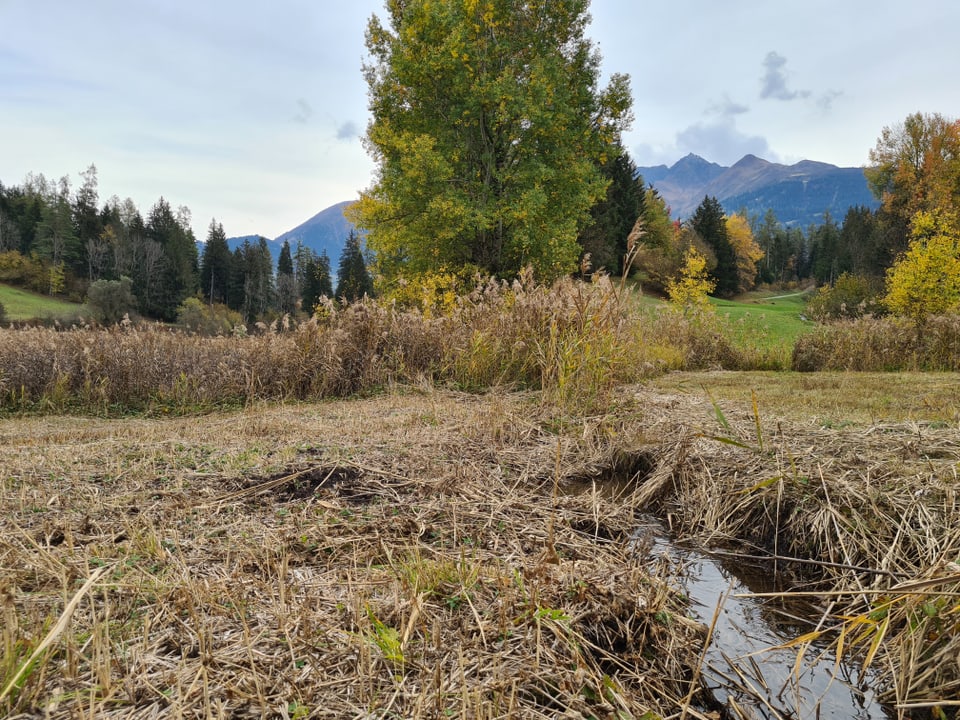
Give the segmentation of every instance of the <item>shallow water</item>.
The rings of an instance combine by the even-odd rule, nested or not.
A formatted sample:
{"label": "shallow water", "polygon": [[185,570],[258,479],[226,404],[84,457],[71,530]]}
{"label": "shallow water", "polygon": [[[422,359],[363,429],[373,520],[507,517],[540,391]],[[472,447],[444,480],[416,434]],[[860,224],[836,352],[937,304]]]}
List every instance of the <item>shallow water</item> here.
{"label": "shallow water", "polygon": [[716,615],[711,642],[705,654],[701,675],[717,702],[729,710],[731,717],[868,720],[886,720],[895,716],[876,701],[868,675],[863,684],[856,683],[860,668],[837,662],[835,655],[823,646],[808,648],[797,668],[797,649],[772,650],[814,627],[821,617],[818,609],[791,603],[789,610],[793,619],[778,611],[772,599],[751,597],[751,593],[775,591],[774,578],[747,567],[731,570],[732,564],[728,557],[722,560],[706,551],[681,547],[671,541],[662,525],[651,517],[637,532],[651,547],[651,561],[669,562],[677,568],[677,581],[691,601],[691,613],[708,627]]}

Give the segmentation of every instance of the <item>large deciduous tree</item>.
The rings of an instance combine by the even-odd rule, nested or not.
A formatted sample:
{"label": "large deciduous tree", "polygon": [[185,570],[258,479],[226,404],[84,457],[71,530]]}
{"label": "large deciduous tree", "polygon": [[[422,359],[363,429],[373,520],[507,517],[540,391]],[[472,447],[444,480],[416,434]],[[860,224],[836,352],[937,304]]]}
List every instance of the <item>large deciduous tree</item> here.
{"label": "large deciduous tree", "polygon": [[944,117],[937,113],[925,114],[919,112],[908,116],[904,121],[890,127],[884,127],[874,149],[870,151],[870,166],[865,169],[865,174],[872,192],[882,202],[881,215],[884,222],[884,237],[885,253],[890,260],[906,249],[911,237],[911,223],[918,212],[949,212],[960,203],[960,121]]}
{"label": "large deciduous tree", "polygon": [[743,215],[738,213],[727,217],[725,221],[728,238],[734,253],[737,275],[737,292],[747,292],[755,286],[758,270],[757,263],[763,258],[764,254],[755,240],[748,219]]}
{"label": "large deciduous tree", "polygon": [[585,35],[589,0],[387,0],[388,24],[373,16],[365,40],[371,57],[364,68],[372,115],[365,142],[378,167],[375,183],[352,208],[352,219],[367,232],[367,245],[376,252],[380,270],[387,278],[472,265],[495,274],[510,275],[529,263],[544,281],[575,269],[580,252],[577,238],[596,200],[603,198],[608,182],[600,171],[606,155],[631,117],[628,77],[615,74],[606,88],[599,87],[600,55]]}
{"label": "large deciduous tree", "polygon": [[909,222],[917,212],[948,208],[960,198],[960,122],[937,114],[916,113],[909,116],[901,123],[883,129],[875,147],[869,154],[871,165],[864,170],[872,192],[883,204],[885,210]]}

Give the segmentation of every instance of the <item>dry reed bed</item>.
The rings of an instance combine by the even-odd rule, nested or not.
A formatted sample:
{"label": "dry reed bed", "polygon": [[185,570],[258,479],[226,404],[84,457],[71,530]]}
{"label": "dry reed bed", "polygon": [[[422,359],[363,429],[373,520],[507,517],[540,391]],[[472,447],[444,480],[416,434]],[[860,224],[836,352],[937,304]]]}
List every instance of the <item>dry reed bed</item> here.
{"label": "dry reed bed", "polygon": [[630,543],[635,508],[597,493],[558,494],[556,478],[592,476],[615,462],[617,431],[605,418],[582,419],[569,432],[562,418],[525,395],[474,397],[432,393],[309,406],[260,408],[214,417],[164,420],[28,419],[0,422],[0,518],[0,584],[4,618],[1,711],[12,717],[472,717],[643,716],[647,711],[666,715],[686,697],[702,629],[684,618],[682,608],[663,580],[651,576]]}
{"label": "dry reed bed", "polygon": [[910,319],[902,317],[863,317],[852,320],[835,321],[818,327],[798,339],[793,350],[792,368],[801,371],[845,370],[854,371],[960,371],[960,315],[931,316],[919,327]]}
{"label": "dry reed bed", "polygon": [[131,411],[190,413],[200,408],[234,407],[259,400],[310,400],[366,393],[393,383],[410,384],[437,382],[471,390],[503,385],[544,390],[554,402],[580,406],[601,402],[615,386],[647,377],[669,368],[740,367],[745,361],[732,350],[713,317],[690,317],[670,309],[657,315],[637,313],[631,291],[614,286],[607,277],[598,276],[592,284],[563,280],[549,288],[534,285],[529,277],[511,284],[490,282],[459,299],[450,314],[441,316],[364,301],[342,308],[328,303],[311,321],[284,330],[281,323],[250,337],[201,337],[161,326],[76,327],[69,330],[0,328],[0,411],[73,411],[115,415]]}

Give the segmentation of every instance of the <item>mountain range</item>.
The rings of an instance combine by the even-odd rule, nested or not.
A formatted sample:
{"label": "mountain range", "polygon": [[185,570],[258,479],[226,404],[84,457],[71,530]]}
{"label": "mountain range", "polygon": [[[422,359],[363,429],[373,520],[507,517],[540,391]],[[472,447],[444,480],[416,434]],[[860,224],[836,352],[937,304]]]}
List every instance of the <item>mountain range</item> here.
{"label": "mountain range", "polygon": [[681,220],[690,217],[706,196],[715,197],[729,214],[745,209],[748,216],[764,216],[768,209],[773,210],[779,222],[787,226],[805,227],[822,223],[827,211],[837,223],[842,221],[849,207],[864,206],[874,209],[879,204],[870,191],[861,168],[845,168],[825,163],[806,160],[790,165],[774,163],[749,154],[730,167],[724,167],[691,153],[670,167],[663,165],[638,168],[639,174],[660,193],[670,208],[673,217]]}
{"label": "mountain range", "polygon": [[[325,252],[330,259],[331,266],[336,269],[348,235],[353,226],[344,215],[344,210],[354,201],[344,201],[324,209],[304,222],[274,239],[266,239],[275,262],[278,257],[284,241],[289,241],[291,250],[295,250],[298,240],[313,250],[319,255]],[[244,241],[257,242],[260,236],[254,235],[228,238],[228,244],[231,250],[236,250]]]}
{"label": "mountain range", "polygon": [[[745,209],[748,215],[763,217],[771,208],[781,224],[805,228],[813,224],[821,224],[827,211],[837,223],[842,221],[849,207],[862,205],[874,209],[879,205],[869,190],[862,168],[844,168],[825,163],[805,160],[789,166],[771,162],[749,154],[730,167],[721,166],[691,153],[671,166],[662,165],[638,168],[639,175],[656,189],[667,203],[674,218],[683,220],[691,216],[706,196],[716,197],[728,214]],[[343,214],[352,201],[344,201],[324,209],[303,223],[267,242],[275,261],[286,239],[294,250],[298,240],[318,254],[325,252],[336,269],[348,234],[353,227]],[[246,240],[257,242],[259,235],[228,238],[229,247],[234,250]]]}

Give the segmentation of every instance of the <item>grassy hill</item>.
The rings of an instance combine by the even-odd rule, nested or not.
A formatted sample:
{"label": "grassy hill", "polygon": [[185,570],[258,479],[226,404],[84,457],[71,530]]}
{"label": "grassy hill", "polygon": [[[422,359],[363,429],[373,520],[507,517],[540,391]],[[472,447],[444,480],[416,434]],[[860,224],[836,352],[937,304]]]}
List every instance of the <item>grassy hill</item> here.
{"label": "grassy hill", "polygon": [[21,321],[39,319],[63,319],[72,318],[84,312],[86,306],[56,299],[0,283],[0,302],[5,310],[5,319],[9,321]]}

